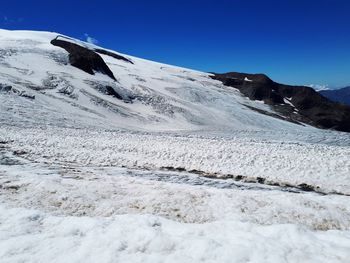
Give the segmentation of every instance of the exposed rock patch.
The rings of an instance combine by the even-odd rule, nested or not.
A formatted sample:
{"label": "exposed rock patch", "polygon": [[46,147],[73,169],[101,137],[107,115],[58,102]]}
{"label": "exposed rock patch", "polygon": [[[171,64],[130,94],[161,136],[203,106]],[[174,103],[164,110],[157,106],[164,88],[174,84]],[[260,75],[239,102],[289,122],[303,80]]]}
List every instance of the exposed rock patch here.
{"label": "exposed rock patch", "polygon": [[251,74],[231,72],[223,74],[214,74],[212,78],[220,81],[225,85],[239,89],[242,94],[253,100],[262,100],[267,104],[272,106],[277,112],[282,114],[288,120],[294,122],[301,122],[321,128],[332,129],[346,132],[350,132],[350,107],[333,102],[321,95],[311,88],[303,86],[296,86],[286,85],[274,82],[270,78],[263,74]]}
{"label": "exposed rock patch", "polygon": [[69,63],[73,66],[82,70],[93,76],[95,72],[99,72],[108,76],[114,80],[116,80],[112,72],[104,61],[99,54],[87,48],[71,42],[64,40],[59,39],[57,37],[51,41],[51,44],[62,48],[66,50],[69,54]]}
{"label": "exposed rock patch", "polygon": [[0,94],[1,92],[6,93],[10,93],[18,95],[18,96],[30,99],[35,99],[35,96],[28,93],[22,90],[17,89],[9,85],[5,85],[0,83]]}
{"label": "exposed rock patch", "polygon": [[103,82],[85,81],[86,83],[96,90],[103,94],[111,96],[123,101],[126,103],[132,103],[132,102],[135,98],[131,92],[116,84],[111,82]]}

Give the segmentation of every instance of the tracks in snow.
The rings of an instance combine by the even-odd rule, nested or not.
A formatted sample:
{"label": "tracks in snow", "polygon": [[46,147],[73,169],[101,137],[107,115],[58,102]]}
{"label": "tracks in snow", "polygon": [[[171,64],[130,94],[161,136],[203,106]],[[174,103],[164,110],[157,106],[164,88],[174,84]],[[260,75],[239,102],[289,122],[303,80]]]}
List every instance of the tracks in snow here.
{"label": "tracks in snow", "polygon": [[[239,175],[228,174],[212,173],[208,173],[203,171],[193,170],[187,171],[183,168],[165,167],[161,167],[162,170],[170,171],[174,171],[183,173],[199,175],[199,176],[213,180],[222,180],[228,182],[223,185],[227,184],[236,186],[237,188],[259,190],[277,190],[290,192],[294,193],[298,193],[311,192],[322,195],[335,195],[350,196],[349,194],[347,194],[335,191],[326,191],[317,186],[310,185],[305,183],[301,183],[296,185],[284,182],[272,181],[262,177],[251,177]],[[230,186],[226,188],[231,188]]]}
{"label": "tracks in snow", "polygon": [[[299,194],[309,192],[321,195],[333,195],[350,196],[350,195],[343,193],[334,191],[328,192],[323,190],[319,187],[310,185],[303,183],[297,185],[293,185],[288,183],[273,181],[260,177],[250,177],[239,175],[228,174],[208,173],[203,171],[193,170],[187,171],[186,169],[179,167],[162,167],[158,170],[141,167],[130,168],[108,167],[89,167],[89,169],[96,170],[102,169],[112,176],[125,176],[145,179],[146,180],[162,182],[168,183],[183,184],[195,186],[203,186],[221,189],[227,189],[263,191],[279,191]],[[6,150],[6,142],[0,142],[0,165],[23,165],[20,156],[26,153],[16,152],[11,153]],[[81,166],[62,164],[54,164],[48,169],[60,172],[64,178],[68,178],[60,171],[65,170],[71,171],[70,172],[69,178],[81,178],[80,172]],[[116,169],[118,172],[114,172]]]}
{"label": "tracks in snow", "polygon": [[242,176],[211,174],[196,170],[188,171],[182,168],[164,167],[160,170],[142,169],[140,167],[131,169],[125,168],[125,172],[121,175],[140,178],[148,180],[158,181],[170,183],[185,184],[195,186],[203,186],[212,187],[220,189],[254,190],[269,191],[279,191],[299,194],[308,192],[323,195],[333,195],[350,196],[346,194],[334,191],[330,192],[324,191],[318,187],[305,184],[293,185],[286,183],[269,181],[259,177],[255,178]]}

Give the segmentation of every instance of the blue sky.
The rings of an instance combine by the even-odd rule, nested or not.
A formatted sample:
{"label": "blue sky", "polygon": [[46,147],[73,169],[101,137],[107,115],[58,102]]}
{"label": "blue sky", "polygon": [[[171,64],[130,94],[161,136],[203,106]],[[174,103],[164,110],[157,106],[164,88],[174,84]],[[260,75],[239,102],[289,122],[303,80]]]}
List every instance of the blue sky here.
{"label": "blue sky", "polygon": [[131,0],[123,1],[91,1],[67,0],[53,1],[34,0],[28,1],[6,0],[1,3],[0,16],[0,27],[7,29],[20,29],[54,31],[74,37],[99,41],[99,45],[132,55],[153,60],[200,70],[220,72],[233,71],[256,73],[265,73],[280,82],[294,84],[327,84],[331,86],[342,86],[350,84],[350,0],[295,0],[237,1],[233,0],[199,1],[184,0],[152,1]]}

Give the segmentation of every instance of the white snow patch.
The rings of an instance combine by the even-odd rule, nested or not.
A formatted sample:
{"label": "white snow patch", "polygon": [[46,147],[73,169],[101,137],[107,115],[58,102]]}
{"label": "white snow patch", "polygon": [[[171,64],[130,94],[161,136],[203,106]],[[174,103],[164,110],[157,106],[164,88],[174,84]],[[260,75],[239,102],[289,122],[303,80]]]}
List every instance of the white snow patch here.
{"label": "white snow patch", "polygon": [[283,98],[285,104],[287,104],[293,107],[294,109],[295,107],[291,102],[291,98]]}

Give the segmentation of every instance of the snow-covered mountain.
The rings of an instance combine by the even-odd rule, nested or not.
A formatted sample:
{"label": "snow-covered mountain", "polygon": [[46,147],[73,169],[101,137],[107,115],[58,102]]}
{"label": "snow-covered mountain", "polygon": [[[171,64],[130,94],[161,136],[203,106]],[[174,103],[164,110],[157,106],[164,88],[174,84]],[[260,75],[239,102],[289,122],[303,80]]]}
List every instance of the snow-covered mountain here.
{"label": "snow-covered mountain", "polygon": [[[303,129],[300,125],[283,120],[289,120],[286,116],[260,101],[250,100],[237,89],[225,86],[219,81],[213,79],[213,74],[205,73],[149,61],[125,55],[55,33],[22,31],[12,31],[0,30],[0,92],[11,92],[32,101],[28,111],[22,116],[16,116],[29,123],[35,117],[34,123],[40,122],[49,123],[48,118],[55,118],[63,126],[67,118],[79,122],[97,125],[104,127],[132,128],[150,130],[250,130]],[[281,103],[287,105],[295,116],[300,113],[286,97]],[[45,116],[38,116],[39,112],[33,113],[40,107],[46,107]]]}
{"label": "snow-covered mountain", "polygon": [[[346,262],[350,256],[350,134],[333,130],[346,130],[348,108],[332,103],[310,88],[289,86],[276,83],[264,75],[238,73],[216,74],[200,72],[149,61],[122,54],[55,33],[0,30],[0,258],[5,262],[248,262]],[[319,129],[313,126],[332,129]]]}

